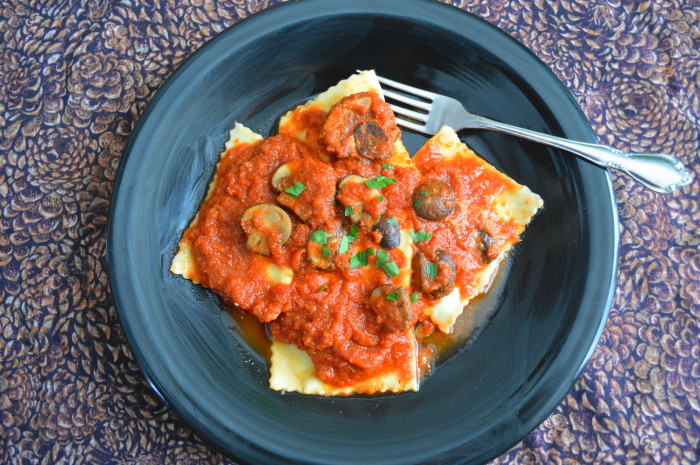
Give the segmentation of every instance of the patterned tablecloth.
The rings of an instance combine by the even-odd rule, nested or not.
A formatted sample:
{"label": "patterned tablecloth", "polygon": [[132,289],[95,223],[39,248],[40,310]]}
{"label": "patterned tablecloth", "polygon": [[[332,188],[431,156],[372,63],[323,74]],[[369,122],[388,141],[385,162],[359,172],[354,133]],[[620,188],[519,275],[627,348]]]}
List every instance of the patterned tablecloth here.
{"label": "patterned tablecloth", "polygon": [[[126,142],[148,102],[170,74],[203,43],[237,21],[277,2],[272,0],[196,0],[139,2],[131,0],[0,0],[0,463],[229,463],[176,418],[147,384],[127,345],[111,299],[105,260],[106,226],[113,182]],[[457,0],[450,2],[495,24],[536,53],[564,82],[589,119],[601,142],[626,150],[675,153],[695,173],[696,181],[674,195],[658,195],[621,176],[613,175],[621,225],[618,286],[610,316],[596,350],[581,377],[561,404],[536,430],[493,463],[629,463],[700,464],[700,238],[700,2],[696,0]]]}

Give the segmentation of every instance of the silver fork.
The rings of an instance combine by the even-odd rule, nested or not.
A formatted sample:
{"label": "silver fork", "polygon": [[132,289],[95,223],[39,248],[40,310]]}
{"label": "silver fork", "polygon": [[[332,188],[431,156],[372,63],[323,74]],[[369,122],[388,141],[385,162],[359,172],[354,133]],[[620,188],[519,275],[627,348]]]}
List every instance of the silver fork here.
{"label": "silver fork", "polygon": [[[383,92],[386,97],[413,107],[413,109],[405,108],[394,104],[390,105],[397,117],[397,124],[404,128],[428,135],[435,135],[444,124],[456,130],[467,128],[494,130],[542,143],[569,151],[599,166],[621,170],[648,188],[661,193],[670,193],[691,182],[692,176],[675,157],[664,154],[634,153],[625,153],[609,146],[573,141],[502,123],[470,113],[455,99],[377,76],[383,87]],[[401,94],[389,88],[401,91]],[[420,100],[412,97],[417,96]]]}

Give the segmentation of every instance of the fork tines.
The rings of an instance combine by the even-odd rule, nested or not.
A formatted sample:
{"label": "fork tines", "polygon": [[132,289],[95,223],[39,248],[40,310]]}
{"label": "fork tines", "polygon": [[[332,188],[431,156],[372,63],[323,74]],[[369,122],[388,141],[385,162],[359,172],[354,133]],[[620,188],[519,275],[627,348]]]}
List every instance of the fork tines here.
{"label": "fork tines", "polygon": [[[420,132],[425,132],[425,125],[432,107],[432,103],[437,94],[407,85],[390,79],[377,76],[378,80],[383,86],[382,90],[385,98],[408,105],[413,108],[407,108],[390,103],[391,108],[397,117],[397,124],[408,129]],[[421,99],[413,98],[411,96],[418,97]]]}

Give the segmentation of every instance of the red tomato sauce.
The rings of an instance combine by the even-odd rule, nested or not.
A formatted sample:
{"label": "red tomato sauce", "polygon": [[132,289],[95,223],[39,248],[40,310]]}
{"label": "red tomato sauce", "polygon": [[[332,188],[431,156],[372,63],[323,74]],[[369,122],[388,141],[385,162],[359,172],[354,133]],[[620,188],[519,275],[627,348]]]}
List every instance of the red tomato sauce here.
{"label": "red tomato sauce", "polygon": [[492,199],[505,189],[509,189],[512,184],[500,173],[490,170],[484,170],[483,166],[475,160],[467,160],[460,158],[447,161],[443,160],[438,147],[428,142],[414,157],[413,161],[424,179],[434,179],[442,181],[452,186],[459,201],[456,211],[445,220],[437,222],[423,220],[411,212],[412,225],[415,230],[423,229],[434,235],[430,241],[417,244],[418,249],[432,248],[450,250],[457,267],[457,285],[461,290],[462,295],[468,295],[474,292],[475,274],[484,264],[477,243],[479,231],[486,231],[494,240],[494,248],[499,251],[507,244],[519,241],[520,226],[514,221],[503,221],[496,213],[491,206]]}
{"label": "red tomato sauce", "polygon": [[[397,181],[380,189],[381,197],[368,203],[366,209],[374,217],[380,212],[397,219],[400,228],[431,233],[432,239],[415,244],[416,251],[442,249],[452,252],[457,269],[456,284],[465,292],[472,288],[475,270],[483,266],[482,257],[475,246],[478,230],[486,230],[495,240],[494,248],[517,239],[517,225],[500,221],[487,205],[491,198],[506,187],[503,178],[484,171],[479,165],[461,160],[446,162],[441,159],[436,147],[427,146],[416,155],[416,167],[385,167],[382,160],[340,159],[325,150],[322,135],[326,112],[313,108],[295,114],[279,135],[254,144],[238,144],[225,153],[218,168],[216,186],[201,207],[196,223],[185,234],[192,244],[196,281],[220,294],[224,299],[269,324],[270,331],[275,340],[293,344],[310,354],[319,379],[333,386],[348,386],[388,372],[397,373],[403,381],[414,377],[410,362],[415,356],[414,330],[388,331],[368,307],[369,296],[377,286],[399,283],[399,277],[391,277],[382,269],[375,267],[377,254],[369,255],[365,266],[351,267],[351,259],[361,251],[381,248],[369,228],[361,227],[345,252],[333,251],[333,271],[319,270],[309,259],[306,246],[313,232],[319,230],[340,230],[343,235],[352,235],[351,225],[335,195],[339,180],[351,174],[374,178],[381,175]],[[271,244],[269,257],[254,253],[246,247],[246,235],[240,224],[243,211],[262,202],[277,205],[288,211],[292,226],[291,236],[284,245],[278,242]],[[413,191],[426,178],[448,182],[455,190],[460,201],[454,213],[444,221],[428,221],[416,216],[412,202]],[[271,185],[271,176],[284,163],[300,167],[294,181],[302,182],[306,189],[295,198],[277,190]],[[421,311],[430,298],[412,286],[405,289],[409,294],[418,294],[410,327],[422,322],[421,334],[429,334],[436,328]],[[265,268],[271,263],[291,269],[294,277],[291,284],[272,284]],[[400,270],[408,260],[399,248],[386,251]],[[305,144],[292,136],[303,132],[307,136]],[[422,366],[428,362],[424,352],[420,358]]]}

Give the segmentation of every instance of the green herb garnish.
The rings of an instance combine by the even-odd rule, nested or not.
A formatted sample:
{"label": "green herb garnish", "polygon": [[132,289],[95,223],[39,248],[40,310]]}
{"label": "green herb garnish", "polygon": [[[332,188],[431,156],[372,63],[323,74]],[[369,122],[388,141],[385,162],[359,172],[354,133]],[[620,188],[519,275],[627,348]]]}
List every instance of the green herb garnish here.
{"label": "green herb garnish", "polygon": [[365,181],[366,186],[370,188],[377,189],[381,188],[386,187],[391,184],[395,184],[396,180],[391,178],[379,175],[375,178]]}
{"label": "green herb garnish", "polygon": [[392,261],[388,262],[381,266],[381,268],[389,278],[391,278],[398,275],[400,272],[396,262]]}
{"label": "green herb garnish", "polygon": [[389,278],[393,277],[399,274],[399,270],[397,264],[393,261],[389,261],[391,258],[390,254],[384,251],[385,250],[377,249],[376,255],[375,268],[381,268]]}
{"label": "green herb garnish", "polygon": [[414,242],[416,243],[429,240],[433,237],[431,233],[428,233],[423,229],[417,232],[411,232],[411,236]]}
{"label": "green herb garnish", "polygon": [[432,262],[430,262],[425,266],[425,270],[428,275],[429,276],[434,279],[436,277],[437,273],[437,267],[436,263]]}
{"label": "green herb garnish", "polygon": [[393,293],[390,293],[386,295],[386,298],[391,301],[395,301],[398,300],[399,296],[399,293],[397,292]]}
{"label": "green herb garnish", "polygon": [[331,253],[327,246],[326,248],[325,246],[323,247],[322,248],[322,257],[330,257],[331,255]]}
{"label": "green herb garnish", "polygon": [[349,245],[357,239],[357,235],[359,232],[359,228],[355,225],[350,226],[350,234],[344,235],[341,239],[338,252],[339,254],[343,254],[349,250]]}
{"label": "green herb garnish", "polygon": [[378,249],[376,255],[376,259],[375,266],[376,268],[380,268],[389,261],[391,257],[389,253],[385,252],[384,250]]}
{"label": "green herb garnish", "polygon": [[325,285],[322,286],[315,292],[319,293],[329,289],[329,286]]}
{"label": "green herb garnish", "polygon": [[383,163],[381,164],[382,168],[383,168],[387,170],[392,170],[395,168],[391,165],[386,163]]}
{"label": "green herb garnish", "polygon": [[398,222],[396,218],[390,217],[392,218],[387,219],[387,223],[394,226],[398,226]]}
{"label": "green herb garnish", "polygon": [[380,202],[381,202],[385,199],[384,198],[383,196],[380,196],[376,197],[376,200]]}
{"label": "green herb garnish", "polygon": [[352,242],[347,235],[344,235],[341,239],[339,246],[338,253],[342,254],[346,253],[349,249],[349,244]]}
{"label": "green herb garnish", "polygon": [[355,268],[369,265],[368,264],[369,256],[373,254],[373,250],[371,247],[363,251],[359,252],[355,255],[350,258],[349,264],[350,268]]}
{"label": "green herb garnish", "polygon": [[412,293],[410,297],[412,303],[416,303],[419,297],[419,294],[417,293]]}
{"label": "green herb garnish", "polygon": [[307,189],[307,188],[304,184],[299,182],[295,182],[294,184],[284,189],[286,193],[294,198],[298,198],[298,197],[303,191]]}
{"label": "green herb garnish", "polygon": [[350,216],[354,214],[355,213],[353,207],[351,206],[347,206],[344,213],[345,216]]}
{"label": "green herb garnish", "polygon": [[312,233],[310,237],[310,241],[323,245],[327,245],[327,234],[325,231],[321,230],[317,230]]}

